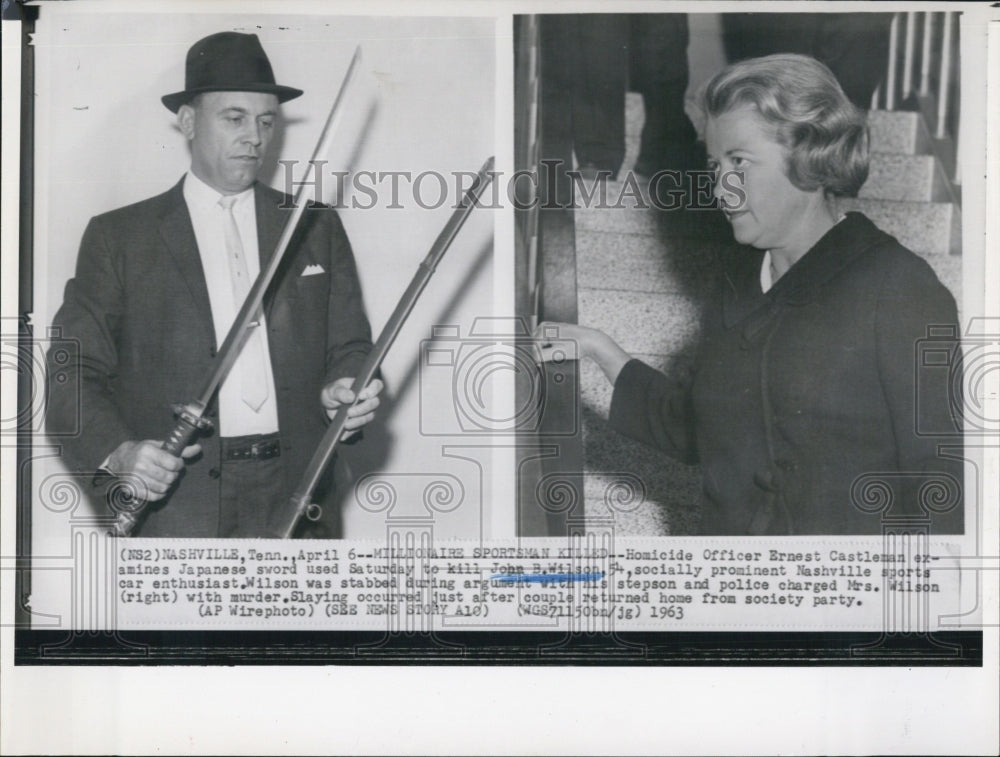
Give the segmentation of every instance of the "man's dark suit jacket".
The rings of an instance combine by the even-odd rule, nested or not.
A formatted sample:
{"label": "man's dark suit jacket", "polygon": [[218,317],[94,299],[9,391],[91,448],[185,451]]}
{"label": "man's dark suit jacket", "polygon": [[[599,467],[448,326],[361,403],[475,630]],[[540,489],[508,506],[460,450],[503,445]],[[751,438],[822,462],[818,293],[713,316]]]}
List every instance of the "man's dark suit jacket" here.
{"label": "man's dark suit jacket", "polygon": [[[80,436],[64,440],[64,462],[76,471],[93,472],[125,440],[163,439],[174,425],[171,405],[195,400],[217,349],[209,299],[191,219],[182,194],[183,180],[164,194],[93,218],[84,233],[75,275],[66,286],[64,303],[53,321],[63,339],[74,340],[80,357],[63,366],[51,363],[48,417],[52,427],[62,428],[79,413]],[[271,361],[275,382],[286,491],[292,493],[327,425],[319,399],[322,386],[338,378],[355,376],[372,345],[352,252],[336,211],[325,206],[312,206],[306,213],[264,301]],[[189,464],[166,502],[156,504],[138,533],[142,536],[216,537],[219,512],[219,435],[215,433],[201,439],[203,454]],[[259,184],[254,188],[261,270],[272,255],[291,205],[291,197]],[[218,405],[213,401],[208,418],[215,420]]]}

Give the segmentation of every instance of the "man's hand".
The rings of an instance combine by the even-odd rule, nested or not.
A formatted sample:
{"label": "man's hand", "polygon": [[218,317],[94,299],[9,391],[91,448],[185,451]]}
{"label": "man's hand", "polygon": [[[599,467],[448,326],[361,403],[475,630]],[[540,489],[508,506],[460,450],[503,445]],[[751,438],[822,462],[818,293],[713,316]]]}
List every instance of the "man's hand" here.
{"label": "man's hand", "polygon": [[[378,396],[383,388],[383,382],[379,379],[374,379],[361,391],[358,403],[349,409],[344,433],[340,440],[347,440],[356,434],[359,429],[373,420],[376,410],[380,403]],[[326,412],[328,418],[332,419],[341,405],[348,405],[355,400],[351,388],[354,378],[339,378],[322,389],[320,401]]]}
{"label": "man's hand", "polygon": [[106,466],[116,476],[137,478],[145,488],[136,494],[142,501],[153,502],[161,500],[173,484],[184,467],[184,459],[188,459],[200,453],[201,449],[200,445],[192,445],[184,448],[181,458],[175,457],[161,448],[162,442],[151,440],[122,442],[109,457]]}

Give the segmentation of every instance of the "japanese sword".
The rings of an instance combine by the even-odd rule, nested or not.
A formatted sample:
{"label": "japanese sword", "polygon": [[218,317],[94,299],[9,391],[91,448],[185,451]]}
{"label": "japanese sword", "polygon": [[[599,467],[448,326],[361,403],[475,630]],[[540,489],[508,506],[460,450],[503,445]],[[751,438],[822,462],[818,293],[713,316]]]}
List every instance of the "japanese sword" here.
{"label": "japanese sword", "polygon": [[[216,390],[231,369],[252,329],[261,326],[259,312],[264,295],[276,273],[305,210],[304,194],[313,174],[319,170],[317,163],[330,149],[333,136],[342,118],[344,100],[361,58],[361,47],[357,46],[353,55],[307,168],[306,177],[300,184],[293,201],[294,206],[286,221],[274,253],[266,267],[261,271],[247,295],[214,360],[208,375],[197,398],[185,405],[174,405],[173,409],[178,421],[162,445],[162,449],[178,457],[199,433],[210,430],[212,425],[204,414]],[[130,536],[148,512],[148,502],[136,501],[119,509],[110,534],[116,536]]]}
{"label": "japanese sword", "polygon": [[374,377],[402,327],[439,263],[493,177],[492,170],[495,158],[490,157],[482,167],[432,246],[381,332],[354,380],[350,390],[354,393],[354,401],[339,408],[330,423],[289,502],[290,514],[286,522],[269,523],[268,532],[280,538],[290,538],[302,517],[315,521],[321,516],[321,507],[311,501],[314,491],[344,432],[349,410],[357,403],[360,393]]}

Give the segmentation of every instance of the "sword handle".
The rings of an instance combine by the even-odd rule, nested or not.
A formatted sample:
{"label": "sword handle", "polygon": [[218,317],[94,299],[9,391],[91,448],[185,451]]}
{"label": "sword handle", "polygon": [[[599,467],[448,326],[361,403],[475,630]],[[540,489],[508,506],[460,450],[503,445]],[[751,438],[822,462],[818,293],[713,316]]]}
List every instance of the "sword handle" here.
{"label": "sword handle", "polygon": [[[182,451],[193,441],[196,435],[212,428],[211,422],[202,417],[202,410],[194,404],[176,405],[172,409],[177,417],[177,422],[167,438],[161,445],[162,449],[177,457],[181,456]],[[116,537],[129,537],[144,519],[149,503],[141,501],[121,503],[128,508],[119,511],[109,534]]]}
{"label": "sword handle", "polygon": [[173,405],[173,411],[177,418],[177,423],[162,445],[162,449],[177,457],[181,456],[182,451],[193,441],[196,435],[212,428],[211,422],[202,417],[202,411],[192,403],[188,405]]}

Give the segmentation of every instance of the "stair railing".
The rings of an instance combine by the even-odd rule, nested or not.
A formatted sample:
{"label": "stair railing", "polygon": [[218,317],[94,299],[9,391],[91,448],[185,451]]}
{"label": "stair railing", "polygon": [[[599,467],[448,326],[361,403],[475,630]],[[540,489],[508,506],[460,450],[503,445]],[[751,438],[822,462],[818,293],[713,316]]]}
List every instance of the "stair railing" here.
{"label": "stair railing", "polygon": [[[956,204],[960,202],[959,186],[961,182],[960,169],[960,107],[958,26],[956,22],[959,12],[900,12],[895,14],[891,24],[886,78],[872,95],[871,109],[904,110],[917,110],[922,113],[929,133],[933,139],[934,152],[946,170]],[[919,65],[919,84],[915,81]],[[918,50],[917,39],[919,34],[921,41]]]}

